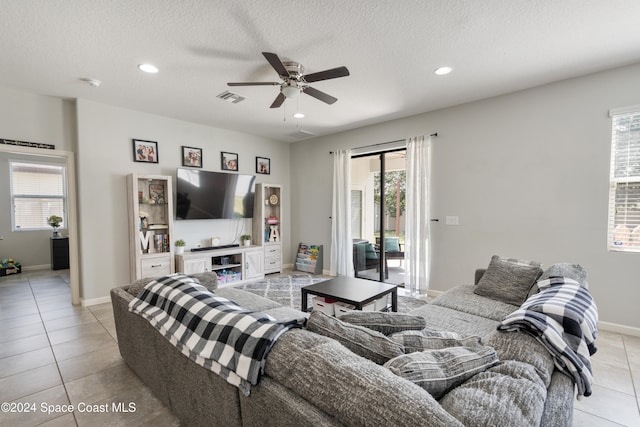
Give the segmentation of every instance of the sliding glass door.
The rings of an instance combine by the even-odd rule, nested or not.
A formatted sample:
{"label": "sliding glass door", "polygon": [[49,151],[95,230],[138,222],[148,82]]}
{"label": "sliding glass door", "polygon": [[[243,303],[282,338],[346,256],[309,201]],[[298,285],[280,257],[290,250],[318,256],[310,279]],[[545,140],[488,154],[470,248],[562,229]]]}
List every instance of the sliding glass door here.
{"label": "sliding glass door", "polygon": [[402,149],[352,157],[352,229],[354,245],[354,270],[357,277],[400,285],[404,285],[404,226],[406,175],[406,150]]}

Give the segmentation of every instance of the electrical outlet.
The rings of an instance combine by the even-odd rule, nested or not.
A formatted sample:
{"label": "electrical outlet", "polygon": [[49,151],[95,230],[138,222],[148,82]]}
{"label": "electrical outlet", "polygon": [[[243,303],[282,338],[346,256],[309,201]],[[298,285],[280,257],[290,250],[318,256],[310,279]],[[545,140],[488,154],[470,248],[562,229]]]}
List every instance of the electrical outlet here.
{"label": "electrical outlet", "polygon": [[446,216],[446,225],[459,225],[459,217],[457,216]]}

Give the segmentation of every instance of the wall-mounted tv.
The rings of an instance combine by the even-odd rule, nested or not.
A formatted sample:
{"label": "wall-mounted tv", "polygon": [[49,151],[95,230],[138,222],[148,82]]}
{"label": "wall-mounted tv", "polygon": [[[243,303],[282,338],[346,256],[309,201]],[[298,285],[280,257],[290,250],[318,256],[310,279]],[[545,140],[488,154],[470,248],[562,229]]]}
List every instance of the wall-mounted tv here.
{"label": "wall-mounted tv", "polygon": [[176,220],[205,219],[221,219],[252,218],[255,193],[255,176],[199,170],[193,169],[177,168],[176,199]]}

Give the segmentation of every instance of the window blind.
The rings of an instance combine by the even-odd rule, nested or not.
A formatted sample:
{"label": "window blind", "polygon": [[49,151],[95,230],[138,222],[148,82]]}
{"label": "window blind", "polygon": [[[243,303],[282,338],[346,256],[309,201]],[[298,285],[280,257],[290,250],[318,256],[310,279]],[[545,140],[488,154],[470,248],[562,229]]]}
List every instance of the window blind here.
{"label": "window blind", "polygon": [[615,251],[640,252],[640,105],[634,109],[621,109],[617,111],[612,110],[612,144],[610,182],[608,232],[608,249]]}
{"label": "window blind", "polygon": [[11,173],[11,194],[13,210],[12,214],[13,230],[25,230],[50,229],[47,219],[53,214],[62,217],[65,223],[65,206],[66,202],[65,179],[65,167],[60,165],[29,163],[11,161],[10,165]]}

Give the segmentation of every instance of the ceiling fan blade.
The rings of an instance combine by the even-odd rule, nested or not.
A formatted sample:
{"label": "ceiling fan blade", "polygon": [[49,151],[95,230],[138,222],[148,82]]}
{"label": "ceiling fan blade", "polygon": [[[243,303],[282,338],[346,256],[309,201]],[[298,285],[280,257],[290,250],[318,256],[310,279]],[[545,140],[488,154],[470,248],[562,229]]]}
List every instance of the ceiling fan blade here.
{"label": "ceiling fan blade", "polygon": [[274,82],[230,82],[226,84],[229,86],[258,86],[267,85],[271,86],[275,85],[279,85],[282,83]]}
{"label": "ceiling fan blade", "polygon": [[303,76],[304,81],[310,83],[318,81],[331,79],[349,76],[350,74],[346,67],[342,66],[343,67],[339,67],[315,73],[308,74]]}
{"label": "ceiling fan blade", "polygon": [[280,92],[271,105],[270,108],[279,108],[285,100],[286,98],[284,94]]}
{"label": "ceiling fan blade", "polygon": [[266,52],[262,52],[263,55],[267,60],[270,64],[280,76],[288,77],[289,73],[280,59],[277,54],[273,53]]}
{"label": "ceiling fan blade", "polygon": [[308,86],[304,88],[303,87],[303,92],[315,98],[328,104],[332,104],[336,102],[338,98],[335,98],[321,91],[309,86]]}

